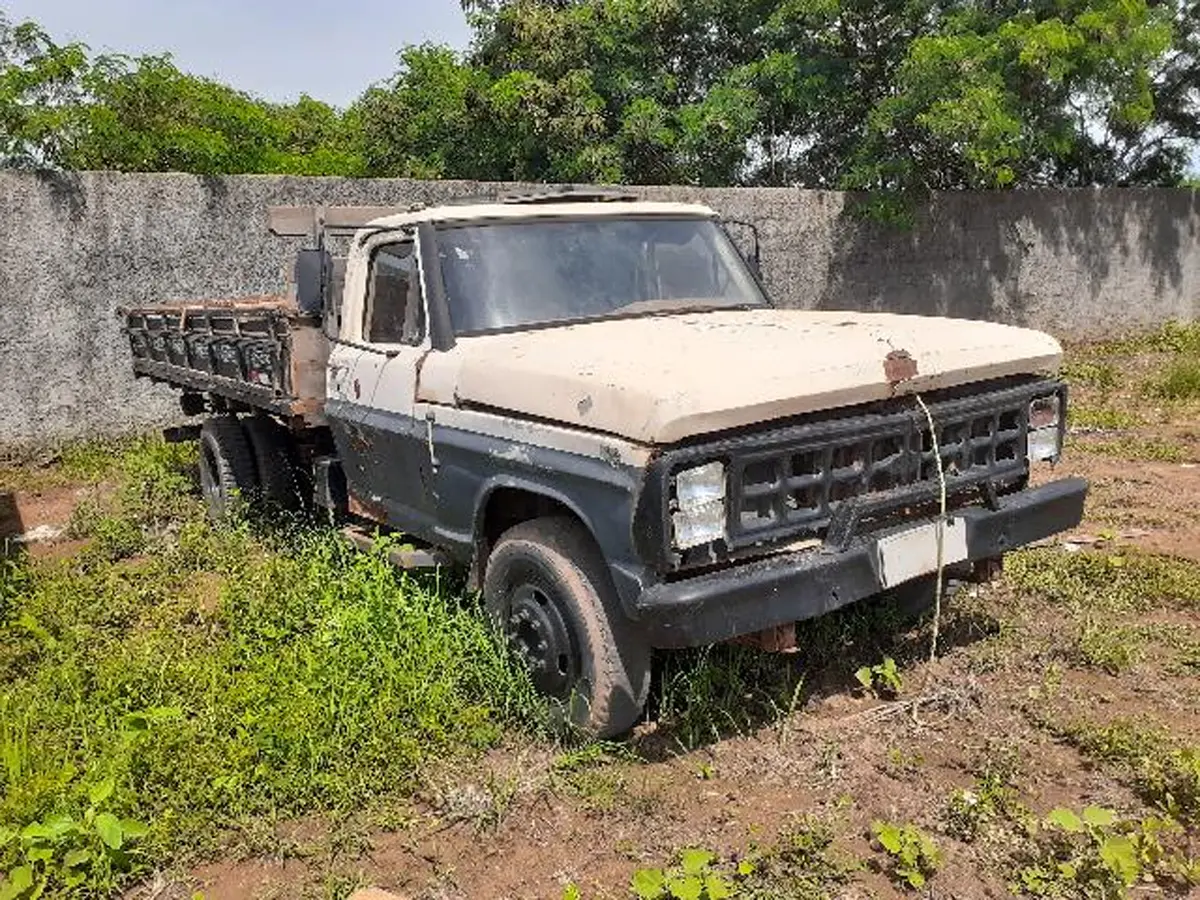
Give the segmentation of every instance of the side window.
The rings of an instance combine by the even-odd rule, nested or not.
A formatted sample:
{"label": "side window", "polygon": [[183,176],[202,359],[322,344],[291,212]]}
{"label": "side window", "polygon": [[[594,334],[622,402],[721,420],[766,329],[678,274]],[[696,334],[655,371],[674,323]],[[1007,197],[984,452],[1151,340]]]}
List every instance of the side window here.
{"label": "side window", "polygon": [[364,335],[367,341],[375,343],[396,343],[419,344],[424,336],[424,311],[412,240],[378,247],[372,256],[364,325]]}

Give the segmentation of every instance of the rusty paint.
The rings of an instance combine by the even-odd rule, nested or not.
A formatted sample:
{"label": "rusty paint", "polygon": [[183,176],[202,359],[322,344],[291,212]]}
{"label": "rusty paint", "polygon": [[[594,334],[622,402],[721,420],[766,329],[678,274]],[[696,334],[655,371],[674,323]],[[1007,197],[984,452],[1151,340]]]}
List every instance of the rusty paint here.
{"label": "rusty paint", "polygon": [[387,521],[387,512],[385,507],[379,502],[364,500],[351,493],[348,503],[348,510],[352,515],[385,525]]}
{"label": "rusty paint", "polygon": [[981,584],[996,580],[1003,575],[1003,556],[998,556],[977,560],[972,563],[967,580],[972,583]]}
{"label": "rusty paint", "polygon": [[887,354],[884,360],[884,373],[888,382],[894,385],[915,378],[918,374],[918,366],[914,357],[906,350],[893,350]]}
{"label": "rusty paint", "polygon": [[751,647],[770,653],[790,654],[798,651],[798,646],[795,623],[789,623],[733,639],[730,643]]}

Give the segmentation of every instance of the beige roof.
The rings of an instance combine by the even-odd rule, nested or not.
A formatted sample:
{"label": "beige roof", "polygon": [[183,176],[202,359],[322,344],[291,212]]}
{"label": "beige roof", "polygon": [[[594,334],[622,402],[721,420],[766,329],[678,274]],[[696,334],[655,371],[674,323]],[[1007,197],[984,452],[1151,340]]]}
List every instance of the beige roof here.
{"label": "beige roof", "polygon": [[567,217],[619,217],[635,215],[679,216],[715,218],[716,214],[711,208],[697,204],[639,201],[580,202],[543,203],[496,203],[436,206],[378,218],[369,223],[369,227],[395,228],[430,221],[443,222],[488,219],[492,220]]}
{"label": "beige roof", "polygon": [[[764,309],[660,316],[592,323],[507,334],[462,337],[449,352],[429,354],[422,367],[418,398],[434,403],[473,405],[621,436],[645,444],[667,444],[690,437],[766,421],[1012,375],[1055,372],[1060,362],[1061,348],[1053,338],[1040,332],[985,322],[884,314]],[[916,375],[892,384],[888,355],[903,351],[916,363]]]}

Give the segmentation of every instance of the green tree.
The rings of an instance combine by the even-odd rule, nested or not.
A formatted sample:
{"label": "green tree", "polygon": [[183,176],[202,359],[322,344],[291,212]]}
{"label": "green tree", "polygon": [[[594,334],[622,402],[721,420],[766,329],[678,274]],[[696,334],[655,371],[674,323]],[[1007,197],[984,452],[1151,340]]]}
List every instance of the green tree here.
{"label": "green tree", "polygon": [[0,10],[0,166],[21,166],[51,164],[68,152],[81,130],[77,115],[82,89],[80,80],[88,65],[86,48],[78,44],[58,46],[35,23],[29,22],[13,25]]}
{"label": "green tree", "polygon": [[[525,107],[531,116],[569,86],[585,83],[595,96],[575,110],[588,124],[574,131],[629,181],[780,184],[903,191],[1047,184],[1176,183],[1200,125],[1197,73],[1197,1],[1182,0],[1152,5],[1145,0],[1002,0],[984,5],[956,0],[596,0],[469,3],[478,30],[470,62],[495,80],[515,78],[532,90]],[[508,167],[556,177],[542,144],[520,140]]]}

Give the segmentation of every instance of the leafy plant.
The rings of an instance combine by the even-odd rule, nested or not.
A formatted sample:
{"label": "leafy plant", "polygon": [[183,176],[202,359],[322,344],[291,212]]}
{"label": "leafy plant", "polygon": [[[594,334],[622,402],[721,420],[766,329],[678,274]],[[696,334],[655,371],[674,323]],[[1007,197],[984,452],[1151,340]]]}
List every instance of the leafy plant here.
{"label": "leafy plant", "polygon": [[1104,727],[1079,723],[1063,730],[1066,736],[1085,754],[1118,766],[1142,797],[1171,817],[1193,822],[1200,820],[1200,748],[1180,744],[1165,730],[1118,719]]}
{"label": "leafy plant", "polygon": [[[24,560],[3,580],[0,622],[0,825],[10,828],[0,849],[0,872],[14,871],[7,884],[66,883],[67,869],[86,878],[77,890],[93,895],[111,894],[151,865],[169,860],[184,847],[214,841],[218,827],[256,822],[265,814],[290,815],[355,808],[411,790],[422,763],[491,746],[507,724],[539,725],[531,686],[477,611],[450,580],[399,576],[383,554],[351,552],[333,533],[301,526],[262,528],[243,522],[214,526],[205,521],[183,473],[186,454],[160,441],[135,445],[101,467],[90,453],[84,459],[107,481],[82,531],[90,545],[71,561]],[[78,772],[103,773],[130,790],[87,815]],[[164,824],[144,839],[126,818]],[[502,812],[505,785],[495,785],[494,807]],[[141,547],[136,558],[124,558],[135,534]]]}
{"label": "leafy plant", "polygon": [[892,858],[892,873],[896,880],[914,889],[923,888],[941,865],[941,853],[931,837],[912,824],[899,825],[890,822],[877,820],[871,824],[871,832],[877,842]]}
{"label": "leafy plant", "polygon": [[680,852],[678,865],[666,869],[650,868],[638,870],[633,876],[631,884],[632,893],[639,900],[723,900],[737,896],[738,886],[736,882],[717,867],[715,854],[701,849],[686,849]]}
{"label": "leafy plant", "polygon": [[[1147,881],[1197,882],[1200,867],[1181,849],[1186,842],[1182,827],[1170,817],[1123,821],[1113,810],[1090,805],[1078,814],[1066,808],[1053,809],[1031,835],[1034,858],[1020,868],[1013,889],[1035,896],[1068,896],[1123,898],[1134,885]],[[1181,847],[1172,847],[1172,841],[1180,843]]]}
{"label": "leafy plant", "polygon": [[947,833],[968,843],[978,839],[992,823],[1002,816],[1016,810],[1015,791],[997,774],[989,773],[976,779],[974,787],[955,790],[948,799],[945,815]]}
{"label": "leafy plant", "polygon": [[754,897],[791,897],[819,900],[836,896],[839,887],[849,882],[853,873],[862,867],[857,861],[834,848],[835,832],[832,822],[823,817],[808,815],[799,818],[784,829],[777,845],[756,855],[752,862],[744,859],[741,864],[747,893]]}
{"label": "leafy plant", "polygon": [[898,695],[902,688],[902,679],[894,659],[886,656],[881,663],[874,666],[864,666],[855,671],[855,678],[864,688],[877,694]]}
{"label": "leafy plant", "polygon": [[30,822],[19,830],[0,830],[0,853],[14,844],[19,862],[8,871],[6,881],[0,885],[0,900],[34,900],[45,893],[73,889],[85,884],[112,885],[112,876],[130,870],[132,845],[149,833],[147,826],[135,820],[119,818],[111,812],[101,809],[113,794],[114,780],[109,778],[91,787],[88,794],[90,803],[79,819],[64,813],[52,814],[38,821]]}

